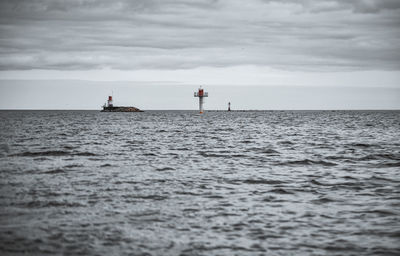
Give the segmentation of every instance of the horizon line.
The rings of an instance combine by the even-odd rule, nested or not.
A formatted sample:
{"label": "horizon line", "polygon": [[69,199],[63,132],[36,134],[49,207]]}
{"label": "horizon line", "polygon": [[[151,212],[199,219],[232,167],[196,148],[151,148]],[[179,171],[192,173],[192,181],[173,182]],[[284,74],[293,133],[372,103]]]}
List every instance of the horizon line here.
{"label": "horizon line", "polygon": [[[386,109],[378,109],[374,108],[368,109],[352,109],[347,109],[236,109],[229,111],[225,109],[211,109],[203,111],[205,112],[251,112],[272,111],[400,111],[400,108]],[[101,109],[1,109],[0,107],[0,111],[96,111],[101,112]],[[140,109],[143,111],[194,111],[198,112],[198,109]],[[112,113],[125,113],[125,112],[114,112]],[[127,114],[132,112],[126,112]]]}

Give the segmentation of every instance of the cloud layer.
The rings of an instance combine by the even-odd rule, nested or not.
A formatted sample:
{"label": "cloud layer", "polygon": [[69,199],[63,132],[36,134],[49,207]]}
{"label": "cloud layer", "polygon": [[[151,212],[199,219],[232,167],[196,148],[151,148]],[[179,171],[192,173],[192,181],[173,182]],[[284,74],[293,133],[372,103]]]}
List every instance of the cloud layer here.
{"label": "cloud layer", "polygon": [[247,1],[231,0],[137,0],[133,1],[85,0],[64,1],[60,0],[0,1],[0,70],[9,70],[50,69],[55,70],[83,70],[107,68],[124,70],[147,69],[188,69],[202,67],[225,67],[241,65],[265,66],[290,70],[334,71],[341,70],[400,70],[400,0],[361,0],[357,1],[337,0],[316,1],[306,0],[251,0]]}

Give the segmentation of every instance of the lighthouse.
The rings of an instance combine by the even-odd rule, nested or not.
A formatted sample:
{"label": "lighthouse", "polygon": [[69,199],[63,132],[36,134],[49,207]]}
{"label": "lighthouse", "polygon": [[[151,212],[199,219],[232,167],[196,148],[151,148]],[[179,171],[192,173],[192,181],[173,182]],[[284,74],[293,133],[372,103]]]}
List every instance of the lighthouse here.
{"label": "lighthouse", "polygon": [[201,86],[200,86],[199,90],[197,90],[199,91],[194,93],[194,97],[199,97],[199,110],[201,115],[204,111],[204,110],[203,106],[204,102],[203,98],[206,97],[208,97],[208,92],[204,92],[204,88],[203,90]]}
{"label": "lighthouse", "polygon": [[112,96],[110,96],[108,97],[107,106],[109,107],[113,107],[113,103]]}

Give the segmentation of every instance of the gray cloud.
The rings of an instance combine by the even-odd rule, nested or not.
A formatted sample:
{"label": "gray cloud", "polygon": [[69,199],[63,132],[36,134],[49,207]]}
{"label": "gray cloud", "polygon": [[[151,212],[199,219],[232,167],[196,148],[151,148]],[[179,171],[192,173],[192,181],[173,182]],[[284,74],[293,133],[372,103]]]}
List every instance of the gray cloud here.
{"label": "gray cloud", "polygon": [[75,1],[45,0],[15,1],[0,1],[0,70],[46,69],[65,70],[79,70],[104,68],[123,69],[184,69],[204,66],[219,67],[241,65],[258,65],[293,70],[365,70],[369,69],[388,70],[400,70],[400,2],[396,0],[364,0],[356,1],[334,0],[318,1],[304,0],[295,1],[253,0],[249,1],[229,0],[141,0],[131,1],[85,0]]}
{"label": "gray cloud", "polygon": [[321,1],[309,0],[263,0],[264,2],[269,3],[278,3],[295,4],[301,6],[305,11],[316,12],[327,12],[343,10],[350,10],[356,13],[377,13],[384,10],[391,9],[400,9],[400,2],[397,0],[340,0],[325,0]]}

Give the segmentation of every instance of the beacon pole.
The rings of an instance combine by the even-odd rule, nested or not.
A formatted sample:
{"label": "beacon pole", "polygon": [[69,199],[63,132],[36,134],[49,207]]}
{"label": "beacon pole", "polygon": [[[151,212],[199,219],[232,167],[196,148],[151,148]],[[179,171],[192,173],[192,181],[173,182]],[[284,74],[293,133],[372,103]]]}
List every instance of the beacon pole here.
{"label": "beacon pole", "polygon": [[208,97],[208,92],[204,92],[204,90],[200,87],[198,91],[194,93],[194,97],[198,97],[199,99],[199,110],[201,115],[204,111],[204,106],[203,108],[204,101],[203,97]]}

